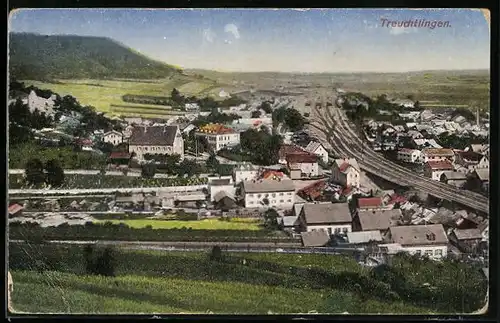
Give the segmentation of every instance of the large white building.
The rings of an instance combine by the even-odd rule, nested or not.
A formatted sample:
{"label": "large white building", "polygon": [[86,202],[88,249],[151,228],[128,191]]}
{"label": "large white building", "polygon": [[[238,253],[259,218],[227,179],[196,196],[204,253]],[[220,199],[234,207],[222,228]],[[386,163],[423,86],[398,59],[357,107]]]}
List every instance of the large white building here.
{"label": "large white building", "polygon": [[104,142],[112,144],[115,146],[118,145],[123,142],[123,134],[117,131],[113,131],[110,131],[103,134],[102,139]]}
{"label": "large white building", "polygon": [[250,163],[245,163],[247,164],[240,164],[233,168],[233,179],[236,184],[238,184],[243,181],[248,181],[257,179],[257,178],[259,174],[259,167],[257,167]]}
{"label": "large white building", "polygon": [[212,150],[216,152],[224,148],[229,148],[240,144],[240,133],[231,128],[225,126],[220,124],[209,124],[199,128],[195,133],[195,136],[202,137],[206,138],[209,145]]}
{"label": "large white building", "polygon": [[346,234],[352,231],[352,218],[348,203],[308,203],[304,204],[299,216],[299,226],[302,231],[308,232],[322,230],[327,231],[329,235],[342,233]]}
{"label": "large white building", "polygon": [[27,98],[23,99],[23,104],[27,104],[31,113],[33,113],[36,109],[40,112],[44,112],[46,115],[50,115],[54,114],[54,109],[56,97],[57,96],[53,95],[47,99],[38,96],[34,90],[32,90]]}
{"label": "large white building", "polygon": [[458,152],[455,157],[454,164],[458,167],[463,167],[470,172],[476,169],[485,169],[489,168],[489,161],[487,156],[481,154],[473,151],[466,151],[462,152]]}
{"label": "large white building", "polygon": [[420,163],[421,161],[421,151],[416,149],[400,148],[397,153],[397,159],[404,162],[409,163]]}
{"label": "large white building", "polygon": [[294,170],[300,171],[300,177],[313,177],[318,176],[319,172],[319,168],[317,160],[318,160],[318,156],[309,153],[307,154],[288,154],[286,157],[287,165],[291,173]]}
{"label": "large white building", "polygon": [[346,158],[344,159],[336,159],[333,164],[332,175],[332,179],[336,182],[346,187],[353,187],[360,188],[360,169],[356,159],[352,158],[348,159]]}
{"label": "large white building", "polygon": [[441,177],[442,174],[448,171],[452,171],[453,170],[453,166],[451,162],[447,160],[440,160],[436,161],[428,161],[424,166],[424,176],[436,181],[440,181]]}
{"label": "large white building", "polygon": [[241,193],[244,198],[244,203],[246,208],[261,208],[272,207],[288,209],[292,207],[295,202],[295,187],[292,180],[280,180],[262,179],[264,180],[243,181]]}
{"label": "large white building", "polygon": [[442,224],[434,224],[432,225],[422,225],[400,226],[391,227],[389,231],[391,241],[401,246],[399,250],[413,254],[427,256],[432,259],[438,260],[446,257],[448,249],[448,239]]}
{"label": "large white building", "polygon": [[178,126],[138,126],[133,128],[129,142],[129,153],[135,153],[135,157],[140,160],[144,160],[144,155],[149,154],[166,154],[171,155],[176,154],[180,155],[182,160],[184,157],[184,142],[182,135]]}
{"label": "large white building", "polygon": [[421,155],[421,159],[423,163],[427,163],[429,161],[442,161],[447,160],[451,161],[453,160],[455,155],[452,149],[442,148],[426,148],[422,150]]}

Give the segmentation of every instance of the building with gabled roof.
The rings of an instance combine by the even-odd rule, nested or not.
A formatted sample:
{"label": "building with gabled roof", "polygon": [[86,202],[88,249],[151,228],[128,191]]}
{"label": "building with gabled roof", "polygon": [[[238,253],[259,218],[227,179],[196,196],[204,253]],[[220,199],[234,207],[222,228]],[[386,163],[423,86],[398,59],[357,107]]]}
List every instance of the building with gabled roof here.
{"label": "building with gabled roof", "polygon": [[117,131],[113,130],[111,131],[109,131],[103,134],[102,137],[103,142],[109,143],[115,146],[116,146],[122,143],[123,141],[123,134]]}
{"label": "building with gabled roof", "polygon": [[135,157],[140,160],[144,160],[144,156],[147,154],[166,154],[171,155],[176,154],[180,155],[182,160],[184,157],[184,141],[182,135],[178,126],[138,126],[133,128],[129,141],[129,153],[135,153]]}
{"label": "building with gabled roof", "polygon": [[360,168],[355,158],[343,159],[336,159],[333,164],[332,173],[332,179],[336,182],[345,187],[349,186],[359,188],[360,186]]}
{"label": "building with gabled roof", "polygon": [[327,231],[330,235],[335,234],[351,232],[352,230],[352,218],[348,203],[305,203],[299,216],[300,230],[308,232],[322,230]]}
{"label": "building with gabled roof", "polygon": [[455,155],[454,151],[452,149],[444,148],[426,148],[422,150],[422,154],[421,156],[423,163],[425,163],[429,161],[441,161],[448,160],[452,161],[454,159]]}
{"label": "building with gabled roof", "polygon": [[216,152],[222,149],[227,148],[233,147],[240,144],[240,133],[232,128],[226,126],[221,124],[208,124],[201,127],[195,132],[195,136],[200,137],[206,138],[209,145],[212,150]]}
{"label": "building with gabled roof", "polygon": [[269,179],[265,180],[261,180],[243,181],[241,192],[244,198],[245,208],[269,207],[286,208],[291,208],[295,202],[295,187],[293,181],[288,179],[282,180],[274,180]]}
{"label": "building with gabled roof", "polygon": [[306,146],[305,150],[309,152],[318,156],[323,162],[323,163],[327,164],[329,160],[329,157],[328,152],[322,144],[316,141],[312,141]]}
{"label": "building with gabled roof", "polygon": [[446,171],[453,171],[453,166],[451,162],[447,160],[440,160],[436,161],[429,161],[425,163],[424,168],[424,176],[425,176],[434,180],[439,181],[440,181],[441,177],[442,174]]}
{"label": "building with gabled roof", "polygon": [[401,245],[401,250],[408,252],[411,254],[424,255],[437,260],[446,257],[448,249],[448,238],[442,224],[434,224],[432,225],[421,225],[399,226],[391,227],[389,230],[389,237],[392,242]]}

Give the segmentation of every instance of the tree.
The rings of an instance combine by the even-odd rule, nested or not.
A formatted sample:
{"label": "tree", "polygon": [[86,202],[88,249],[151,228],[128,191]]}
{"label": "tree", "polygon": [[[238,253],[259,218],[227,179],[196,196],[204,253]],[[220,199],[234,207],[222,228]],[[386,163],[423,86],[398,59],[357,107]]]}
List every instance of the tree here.
{"label": "tree", "polygon": [[172,101],[178,104],[182,104],[184,100],[184,98],[176,88],[174,88],[171,93],[171,97]]}
{"label": "tree", "polygon": [[42,162],[38,159],[31,159],[26,163],[25,172],[26,182],[29,184],[37,186],[43,184],[45,181],[44,166]]}
{"label": "tree", "polygon": [[156,165],[151,163],[146,164],[142,165],[141,170],[141,176],[144,178],[154,178],[156,171]]}
{"label": "tree", "polygon": [[254,110],[253,112],[252,110],[251,117],[252,118],[260,118],[261,116],[261,111],[259,110]]}
{"label": "tree", "polygon": [[46,182],[53,187],[57,187],[62,185],[64,182],[65,176],[64,171],[60,164],[58,160],[52,159],[48,161],[47,162],[45,168],[47,174],[46,178]]}
{"label": "tree", "polygon": [[277,220],[279,215],[275,209],[269,208],[264,214],[265,226],[271,229],[276,230],[278,229],[278,222]]}
{"label": "tree", "polygon": [[216,170],[220,164],[220,163],[217,159],[215,154],[211,154],[207,160],[206,161],[206,166],[213,170]]}
{"label": "tree", "polygon": [[98,256],[95,262],[94,269],[94,273],[98,275],[106,276],[111,277],[115,276],[115,258],[114,251],[111,246],[104,249],[101,255]]}
{"label": "tree", "polygon": [[187,160],[183,160],[178,167],[178,175],[182,177],[183,176],[191,177],[192,176],[196,174],[199,170],[199,166],[195,161]]}
{"label": "tree", "polygon": [[272,111],[272,107],[270,103],[267,101],[265,101],[257,108],[263,110],[266,114],[270,114],[274,111]]}
{"label": "tree", "polygon": [[298,110],[291,108],[293,109],[288,109],[284,119],[285,124],[287,125],[290,130],[295,132],[296,131],[302,130],[305,124],[305,120]]}
{"label": "tree", "polygon": [[220,247],[220,246],[217,245],[213,247],[210,254],[210,260],[212,261],[216,261],[220,262],[223,258],[222,251]]}

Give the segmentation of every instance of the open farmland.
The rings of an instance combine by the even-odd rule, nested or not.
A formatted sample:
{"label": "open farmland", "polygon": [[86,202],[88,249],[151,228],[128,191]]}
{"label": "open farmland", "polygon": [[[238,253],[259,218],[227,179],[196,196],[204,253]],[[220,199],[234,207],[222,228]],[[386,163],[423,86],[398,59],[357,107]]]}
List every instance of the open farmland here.
{"label": "open farmland", "polygon": [[185,93],[181,90],[181,94],[195,95],[209,87],[214,86],[213,80],[197,80],[192,77],[183,75],[176,75],[168,79],[150,80],[136,80],[122,79],[104,80],[94,79],[72,80],[57,80],[52,83],[28,80],[23,80],[26,86],[32,85],[42,89],[49,89],[62,96],[67,95],[71,95],[77,99],[81,104],[94,106],[99,111],[107,113],[119,114],[115,111],[111,111],[111,105],[126,105],[130,114],[141,115],[141,109],[134,110],[132,105],[123,101],[122,96],[126,94],[162,96],[169,97],[173,88],[185,88],[190,91]]}
{"label": "open farmland", "polygon": [[[13,306],[16,311],[44,313],[204,313],[228,314],[305,313],[312,311],[323,313],[431,313],[428,309],[413,306],[400,301],[384,301],[369,297],[363,299],[355,292],[348,291],[347,286],[326,282],[330,277],[334,280],[348,274],[367,276],[367,270],[359,265],[351,258],[344,256],[318,255],[281,255],[279,261],[274,261],[271,254],[226,254],[222,262],[210,261],[206,253],[196,253],[116,250],[116,277],[89,276],[85,274],[85,261],[81,250],[77,247],[10,245],[10,267],[14,283]],[[47,270],[38,270],[44,262]]]}
{"label": "open farmland", "polygon": [[251,222],[247,221],[237,221],[237,219],[232,219],[229,221],[224,221],[217,219],[208,219],[195,221],[168,220],[146,219],[131,219],[129,220],[106,220],[96,221],[99,223],[111,222],[114,224],[123,223],[132,228],[143,228],[150,226],[154,229],[166,229],[183,228],[211,230],[261,230],[262,228],[260,220]]}

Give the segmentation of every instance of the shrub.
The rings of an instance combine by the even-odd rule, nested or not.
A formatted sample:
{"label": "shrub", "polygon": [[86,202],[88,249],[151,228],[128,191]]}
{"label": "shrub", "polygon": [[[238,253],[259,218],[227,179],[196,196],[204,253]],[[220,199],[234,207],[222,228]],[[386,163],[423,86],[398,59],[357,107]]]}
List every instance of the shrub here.
{"label": "shrub", "polygon": [[221,246],[215,246],[213,247],[210,254],[210,257],[209,257],[211,261],[215,261],[219,262],[223,260],[222,251],[220,247]]}

